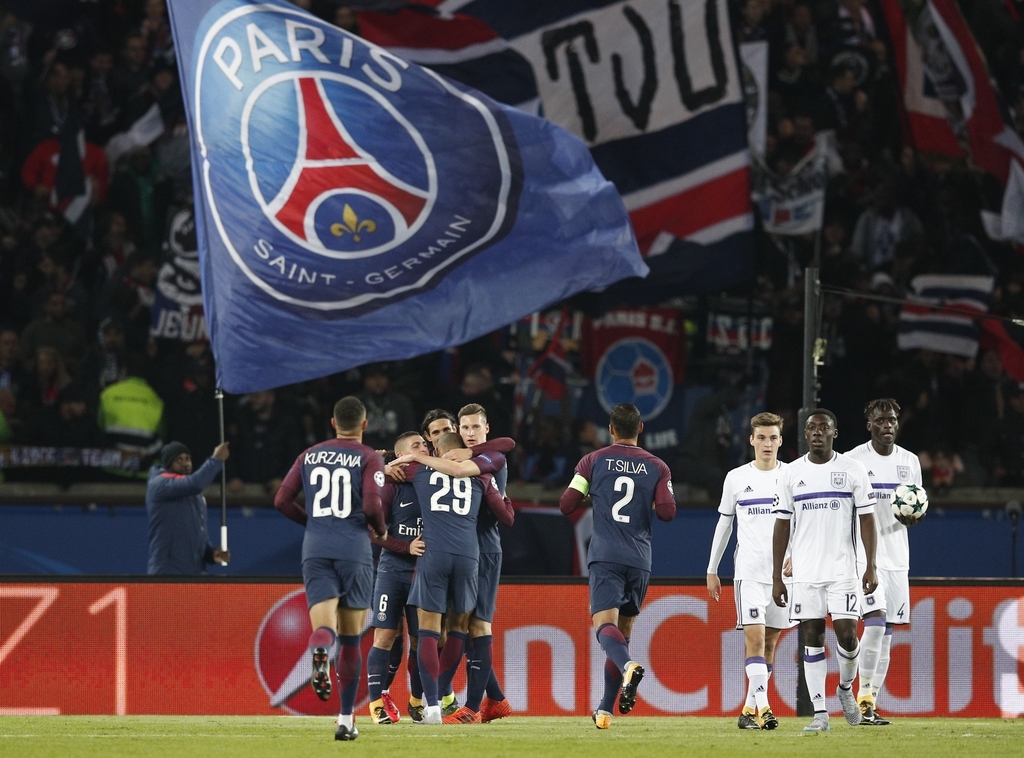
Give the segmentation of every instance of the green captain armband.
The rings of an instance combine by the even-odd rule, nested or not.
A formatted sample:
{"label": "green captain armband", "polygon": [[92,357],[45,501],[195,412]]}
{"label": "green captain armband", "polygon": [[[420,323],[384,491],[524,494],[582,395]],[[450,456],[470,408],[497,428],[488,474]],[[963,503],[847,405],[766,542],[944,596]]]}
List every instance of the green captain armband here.
{"label": "green captain armband", "polygon": [[569,485],[570,488],[575,489],[585,495],[589,494],[589,483],[586,478],[577,473],[573,478]]}

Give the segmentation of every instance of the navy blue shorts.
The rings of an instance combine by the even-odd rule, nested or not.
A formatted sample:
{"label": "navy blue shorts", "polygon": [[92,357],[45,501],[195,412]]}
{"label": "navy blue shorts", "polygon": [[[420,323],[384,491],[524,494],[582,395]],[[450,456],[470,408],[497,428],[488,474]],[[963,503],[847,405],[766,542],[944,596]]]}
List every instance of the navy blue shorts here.
{"label": "navy blue shorts", "polygon": [[481,553],[479,560],[478,585],[474,617],[489,622],[493,620],[495,611],[501,572],[502,558],[502,553]]}
{"label": "navy blue shorts", "polygon": [[618,609],[621,616],[637,616],[646,594],[651,572],[642,569],[606,562],[596,562],[589,565],[589,582],[591,615],[605,610]]}
{"label": "navy blue shorts", "polygon": [[407,617],[411,636],[417,636],[418,625],[415,609],[408,604],[413,580],[413,572],[390,572],[379,568],[375,582],[370,627],[387,629],[400,629],[403,614]]}
{"label": "navy blue shorts", "polygon": [[424,610],[436,613],[445,613],[451,611],[457,614],[468,613],[474,609],[477,597],[479,563],[473,558],[429,549],[418,559],[411,594],[408,603]]}
{"label": "navy blue shorts", "polygon": [[312,607],[318,603],[333,598],[339,598],[339,606],[345,608],[364,609],[369,607],[373,595],[374,573],[374,565],[340,559],[318,558],[310,558],[302,561],[302,572],[308,607]]}

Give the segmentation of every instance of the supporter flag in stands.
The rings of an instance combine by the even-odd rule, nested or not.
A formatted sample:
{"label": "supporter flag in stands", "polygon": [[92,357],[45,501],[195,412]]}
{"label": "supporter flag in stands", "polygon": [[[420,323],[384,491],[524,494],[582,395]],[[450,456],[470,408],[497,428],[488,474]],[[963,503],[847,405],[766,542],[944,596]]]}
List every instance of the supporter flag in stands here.
{"label": "supporter flag in stands", "polygon": [[656,302],[680,293],[716,290],[750,277],[753,244],[746,111],[726,0],[630,0],[626,3],[607,0],[422,0],[393,13],[362,11],[358,13],[360,34],[395,53],[483,91],[502,102],[544,116],[584,139],[603,173],[617,186],[630,213],[636,236],[652,272],[640,290],[627,281],[630,301]]}
{"label": "supporter flag in stands", "polygon": [[979,316],[987,312],[994,281],[993,276],[938,274],[925,274],[914,277],[909,284],[913,292],[908,297],[909,303],[903,306],[899,317],[897,343],[900,350],[921,348],[971,358],[977,355],[981,328]]}
{"label": "supporter flag in stands", "polygon": [[[965,20],[954,0],[928,0],[915,9],[910,3],[901,8],[899,0],[881,0],[893,42],[906,111],[914,144],[922,150],[958,156],[966,151],[977,166],[1007,187],[1013,161],[1024,161],[1024,144],[1017,133],[1007,124],[983,57]],[[1017,194],[1005,193],[1003,214],[1019,214],[1023,209],[1013,203]],[[990,222],[985,227],[997,238],[1014,238],[1008,226],[1005,232]]]}
{"label": "supporter flag in stands", "polygon": [[191,133],[204,304],[221,387],[230,392],[246,392],[314,378],[378,360],[400,359],[462,343],[573,294],[646,273],[621,197],[601,174],[583,142],[555,124],[498,103],[329,24],[282,0],[175,0],[170,7]]}
{"label": "supporter flag in stands", "polygon": [[527,375],[533,378],[536,386],[545,396],[553,400],[562,400],[566,387],[566,379],[571,371],[571,367],[565,356],[565,352],[562,342],[563,326],[569,322],[567,305],[562,310],[549,342],[541,355],[527,371]]}
{"label": "supporter flag in stands", "polygon": [[171,257],[159,269],[154,288],[154,302],[151,312],[150,336],[155,338],[177,340],[188,343],[208,340],[208,335],[203,310],[194,215],[190,209],[182,209],[172,219],[167,244],[167,251]]}
{"label": "supporter flag in stands", "polygon": [[608,415],[615,404],[627,402],[637,405],[645,425],[644,447],[653,451],[678,447],[683,421],[682,393],[675,389],[684,379],[686,363],[685,338],[679,311],[668,308],[624,308],[611,311],[600,318],[585,322],[581,347],[581,366],[584,373],[594,379],[583,401],[580,415],[602,425],[607,423]]}

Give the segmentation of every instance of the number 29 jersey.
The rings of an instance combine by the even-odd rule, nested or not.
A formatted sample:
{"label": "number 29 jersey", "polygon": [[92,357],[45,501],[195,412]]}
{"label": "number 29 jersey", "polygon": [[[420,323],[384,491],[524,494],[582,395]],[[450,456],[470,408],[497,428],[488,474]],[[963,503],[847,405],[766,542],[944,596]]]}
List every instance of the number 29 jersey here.
{"label": "number 29 jersey", "polygon": [[379,454],[371,448],[353,440],[332,439],[311,447],[299,455],[282,484],[296,489],[300,481],[305,494],[305,507],[308,516],[301,559],[316,558],[341,559],[372,565],[373,560],[366,519],[363,509],[364,497],[372,492],[379,496],[384,483],[384,463]]}
{"label": "number 29 jersey", "polygon": [[594,534],[589,548],[588,563],[606,562],[650,571],[652,527],[655,503],[674,502],[669,466],[641,447],[617,443],[587,454],[576,467],[576,476],[586,479],[593,506]]}
{"label": "number 29 jersey", "polygon": [[407,480],[411,481],[420,504],[423,527],[422,535],[428,551],[437,551],[479,559],[480,552],[477,525],[481,507],[485,500],[496,498],[504,508],[504,503],[490,474],[484,474],[478,477],[454,477],[414,462],[405,469]]}

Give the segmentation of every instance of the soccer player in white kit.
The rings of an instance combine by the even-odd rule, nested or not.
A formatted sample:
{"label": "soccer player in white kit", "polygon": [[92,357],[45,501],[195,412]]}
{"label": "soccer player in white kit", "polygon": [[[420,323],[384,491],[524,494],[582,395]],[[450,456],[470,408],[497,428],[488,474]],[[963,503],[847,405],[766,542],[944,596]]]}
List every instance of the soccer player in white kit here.
{"label": "soccer player in white kit", "polygon": [[773,509],[778,476],[785,464],[776,459],[782,440],[783,420],[779,415],[765,412],[751,418],[750,443],[755,453],[755,459],[730,471],[726,476],[707,573],[707,588],[712,599],[718,602],[722,590],[717,571],[731,537],[733,521],[737,520],[737,539],[734,562],[734,590],[737,612],[737,627],[744,630],[746,653],[745,667],[748,680],[747,697],[737,725],[742,729],[775,729],[779,724],[769,705],[767,689],[776,646],[781,630],[794,626],[787,611],[775,605],[772,598],[772,546],[775,518]]}
{"label": "soccer player in white kit", "polygon": [[[838,433],[835,415],[826,409],[815,409],[807,418],[804,431],[809,452],[780,471],[773,543],[773,598],[780,608],[790,603],[790,618],[800,621],[805,643],[803,669],[815,714],[811,724],[803,728],[809,732],[830,731],[829,716],[825,702],[826,666],[824,644],[826,615],[830,615],[837,639],[840,681],[836,692],[848,723],[857,726],[863,719],[851,686],[857,674],[859,647],[857,637],[860,591],[870,595],[876,588],[875,554],[874,495],[863,464],[832,449]],[[861,583],[857,580],[854,517],[858,517],[868,563]],[[788,545],[791,550],[793,573],[792,599],[783,580],[783,564]]]}
{"label": "soccer player in white kit", "polygon": [[[920,462],[917,455],[895,444],[898,431],[900,406],[893,398],[882,398],[868,402],[864,411],[871,440],[851,450],[847,455],[864,464],[879,507],[874,511],[877,534],[876,558],[878,586],[873,594],[861,596],[864,627],[860,642],[861,650],[858,703],[864,718],[862,723],[870,725],[887,725],[891,723],[877,713],[876,702],[888,669],[890,647],[894,625],[908,624],[910,620],[909,551],[907,527],[915,525],[920,520],[894,515],[891,506],[895,490],[901,483],[923,486]],[[865,564],[863,545],[858,541],[858,570],[863,571]]]}

